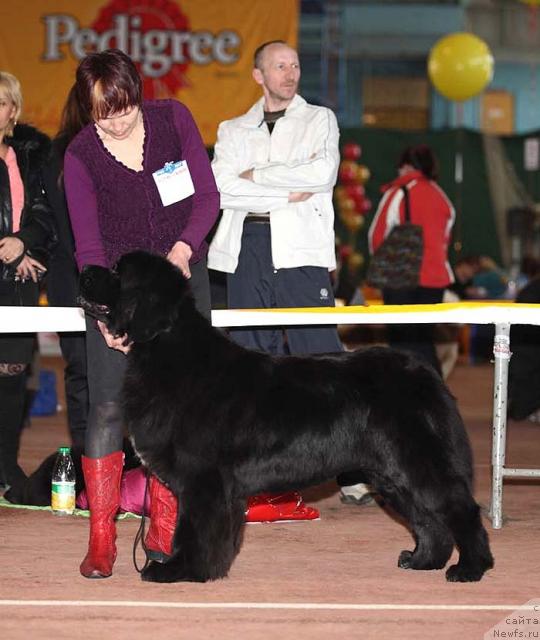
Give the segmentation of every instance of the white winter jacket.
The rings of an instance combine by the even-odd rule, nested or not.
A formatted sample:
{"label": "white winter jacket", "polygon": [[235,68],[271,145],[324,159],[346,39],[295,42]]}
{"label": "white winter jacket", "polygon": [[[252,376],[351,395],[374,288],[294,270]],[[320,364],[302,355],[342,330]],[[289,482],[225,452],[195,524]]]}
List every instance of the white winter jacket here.
{"label": "white winter jacket", "polygon": [[[297,94],[281,119],[277,119],[271,136],[263,119],[263,97],[245,115],[220,123],[212,166],[220,194],[223,215],[209,249],[208,267],[233,274],[238,263],[244,219],[248,212],[261,213],[270,211],[270,220],[273,264],[276,269],[306,266],[319,266],[335,269],[334,215],[332,200],[332,192],[336,179],[340,159],[338,147],[339,132],[335,116],[329,109],[309,104]],[[314,192],[313,196],[301,203],[288,203],[289,192]],[[254,167],[253,181],[239,178],[239,174]]]}

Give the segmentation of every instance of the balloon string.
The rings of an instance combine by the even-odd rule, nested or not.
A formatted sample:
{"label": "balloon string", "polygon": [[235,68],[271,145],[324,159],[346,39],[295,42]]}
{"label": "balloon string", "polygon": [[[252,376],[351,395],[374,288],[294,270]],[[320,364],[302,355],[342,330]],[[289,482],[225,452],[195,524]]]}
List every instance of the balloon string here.
{"label": "balloon string", "polygon": [[464,111],[463,102],[459,101],[455,103],[456,107],[456,124],[457,128],[461,128],[463,125],[464,115]]}
{"label": "balloon string", "polygon": [[[529,38],[531,46],[531,50],[534,50],[535,42],[537,34],[538,24],[538,6],[532,4],[529,8]],[[531,99],[529,103],[531,111],[531,117],[534,118],[536,105],[537,83],[536,73],[537,75],[536,63],[533,57],[530,66],[530,85]]]}

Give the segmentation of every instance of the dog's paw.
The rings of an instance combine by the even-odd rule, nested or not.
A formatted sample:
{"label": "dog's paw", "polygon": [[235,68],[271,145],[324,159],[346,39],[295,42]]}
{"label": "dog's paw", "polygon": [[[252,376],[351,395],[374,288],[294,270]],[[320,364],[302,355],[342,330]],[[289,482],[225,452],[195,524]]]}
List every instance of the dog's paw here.
{"label": "dog's paw", "polygon": [[141,579],[144,581],[162,583],[172,583],[182,581],[198,581],[191,578],[187,577],[185,572],[178,565],[170,564],[171,561],[165,564],[155,561],[151,561],[147,567],[141,572]]}
{"label": "dog's paw", "polygon": [[403,569],[424,570],[439,570],[444,568],[448,560],[446,554],[437,556],[429,557],[423,556],[417,552],[412,552],[404,550],[400,555],[398,561],[398,566]]}
{"label": "dog's paw", "polygon": [[210,578],[194,575],[187,571],[171,558],[168,563],[163,564],[153,561],[141,572],[141,579],[144,581],[162,583],[187,582],[205,582]]}
{"label": "dog's paw", "polygon": [[404,569],[409,569],[413,568],[413,552],[407,550],[403,550],[400,554],[398,561],[398,567]]}
{"label": "dog's paw", "polygon": [[171,582],[171,580],[167,579],[163,569],[165,565],[156,561],[152,561],[145,567],[141,573],[141,578],[143,581],[154,582]]}
{"label": "dog's paw", "polygon": [[446,573],[446,580],[450,582],[475,582],[481,580],[485,570],[478,567],[469,567],[456,564],[449,567]]}

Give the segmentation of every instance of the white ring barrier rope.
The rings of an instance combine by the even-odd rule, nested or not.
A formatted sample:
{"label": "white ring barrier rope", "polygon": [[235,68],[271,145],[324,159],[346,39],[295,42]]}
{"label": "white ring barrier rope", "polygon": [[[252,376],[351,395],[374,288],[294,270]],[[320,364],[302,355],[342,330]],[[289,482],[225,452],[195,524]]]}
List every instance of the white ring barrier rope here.
{"label": "white ring barrier rope", "polygon": [[[490,303],[473,303],[468,302],[431,305],[403,305],[397,306],[383,305],[306,309],[212,310],[212,324],[216,327],[320,325],[422,323],[495,324],[494,355],[495,368],[494,373],[491,506],[490,512],[493,528],[498,529],[502,527],[503,477],[540,477],[540,469],[505,468],[508,366],[511,355],[510,346],[510,328],[512,324],[540,325],[540,304],[517,304],[512,302]],[[51,332],[85,331],[84,315],[81,309],[70,307],[0,307],[0,333]]]}
{"label": "white ring barrier rope", "polygon": [[520,304],[504,302],[505,303],[445,303],[430,305],[381,305],[302,309],[244,310],[213,310],[212,315],[213,326],[224,327],[281,325],[285,326],[298,325],[358,324],[435,323],[495,324],[505,322],[512,324],[540,324],[540,304]]}
{"label": "white ring barrier rope", "polygon": [[[510,302],[494,303],[445,303],[433,305],[382,305],[300,309],[212,310],[212,324],[216,327],[317,325],[345,324],[437,323],[494,324],[504,323],[540,325],[540,304],[518,304]],[[84,317],[82,309],[71,307],[0,307],[0,332],[69,332],[85,330]]]}

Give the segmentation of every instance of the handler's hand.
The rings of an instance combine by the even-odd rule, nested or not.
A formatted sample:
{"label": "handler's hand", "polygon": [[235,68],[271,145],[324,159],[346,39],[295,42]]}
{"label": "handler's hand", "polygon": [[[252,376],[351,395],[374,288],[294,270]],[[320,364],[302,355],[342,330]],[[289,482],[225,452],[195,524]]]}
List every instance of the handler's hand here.
{"label": "handler's hand", "polygon": [[290,192],[288,198],[288,202],[292,203],[296,203],[305,201],[312,197],[313,193],[311,192]]}
{"label": "handler's hand", "polygon": [[118,350],[125,354],[126,354],[130,351],[132,343],[127,343],[127,336],[116,337],[109,332],[105,324],[101,321],[97,321],[98,328],[99,328],[105,340],[108,347],[114,349]]}
{"label": "handler's hand", "polygon": [[22,280],[26,280],[30,278],[35,282],[37,282],[40,274],[46,273],[46,267],[37,260],[27,255],[26,254],[17,267],[16,272],[17,276]]}
{"label": "handler's hand", "polygon": [[168,260],[180,269],[185,278],[191,278],[191,273],[189,265],[189,261],[193,253],[191,247],[183,241],[177,241],[167,256]]}
{"label": "handler's hand", "polygon": [[24,251],[24,243],[17,237],[10,236],[8,237],[4,237],[0,239],[0,260],[5,263],[8,264],[18,259]]}
{"label": "handler's hand", "polygon": [[252,168],[247,170],[246,170],[239,174],[239,176],[240,178],[248,180],[253,181],[253,173],[254,169]]}

